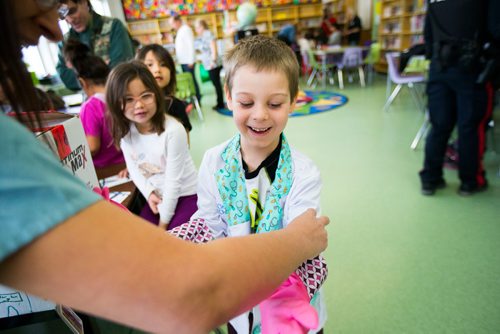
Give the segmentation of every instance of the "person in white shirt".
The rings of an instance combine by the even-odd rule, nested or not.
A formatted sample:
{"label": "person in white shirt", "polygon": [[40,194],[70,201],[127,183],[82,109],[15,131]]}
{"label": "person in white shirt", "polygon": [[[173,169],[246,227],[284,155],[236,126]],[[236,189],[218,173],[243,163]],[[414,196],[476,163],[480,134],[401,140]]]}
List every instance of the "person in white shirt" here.
{"label": "person in white shirt", "polygon": [[[294,109],[298,92],[299,72],[297,59],[289,47],[277,39],[258,35],[243,39],[225,55],[224,62],[226,73],[225,93],[228,107],[233,113],[233,118],[239,133],[231,139],[207,151],[200,166],[198,181],[198,210],[190,220],[203,219],[215,238],[233,237],[264,233],[284,228],[305,209],[312,208],[319,212],[321,181],[319,170],[310,159],[290,147],[283,132],[290,114]],[[251,310],[231,320],[228,326],[228,333],[245,333],[257,331],[272,333],[291,333],[286,328],[300,328],[296,333],[320,333],[326,321],[326,312],[320,288],[321,284],[326,277],[326,271],[323,279],[316,287],[316,291],[297,300],[296,295],[268,303],[264,302]],[[300,303],[311,312],[314,321],[308,322],[297,318],[290,305]],[[298,283],[294,288],[303,289],[306,284]],[[291,313],[281,318],[276,314]],[[286,281],[288,288],[293,285],[290,281]],[[282,295],[279,291],[272,298]],[[284,324],[280,328],[280,318]]]}
{"label": "person in white shirt", "polygon": [[188,24],[183,22],[182,18],[178,15],[174,15],[170,17],[169,22],[170,26],[176,31],[175,40],[175,50],[176,60],[181,66],[183,71],[191,73],[193,79],[198,100],[201,104],[201,96],[198,84],[196,80],[194,71],[195,69],[195,54],[194,41],[195,39],[193,29]]}
{"label": "person in white shirt", "polygon": [[106,86],[106,99],[112,119],[113,137],[115,144],[119,144],[123,152],[128,170],[131,178],[148,203],[143,209],[140,216],[165,229],[171,229],[188,221],[190,217],[196,210],[196,194],[197,172],[189,151],[187,134],[181,123],[172,116],[166,114],[165,110],[171,107],[172,100],[164,97],[154,77],[146,66],[140,60],[118,65],[111,73]]}
{"label": "person in white shirt", "polygon": [[215,89],[217,99],[217,103],[212,109],[216,110],[225,108],[224,99],[224,95],[220,77],[220,73],[222,69],[222,62],[217,47],[217,41],[213,33],[209,29],[207,22],[202,19],[197,19],[195,23],[195,29],[198,35],[198,41],[199,45],[198,47],[201,62],[206,70],[208,71],[210,79]]}

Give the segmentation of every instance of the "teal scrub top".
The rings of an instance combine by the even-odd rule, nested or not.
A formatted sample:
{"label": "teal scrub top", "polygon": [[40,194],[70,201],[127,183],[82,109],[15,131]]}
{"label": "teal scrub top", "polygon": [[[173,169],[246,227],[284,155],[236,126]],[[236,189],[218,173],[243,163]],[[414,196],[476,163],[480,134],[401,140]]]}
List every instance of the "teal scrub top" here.
{"label": "teal scrub top", "polygon": [[0,153],[1,157],[0,174],[0,261],[15,252],[52,228],[100,199],[100,197],[87,188],[85,184],[63,167],[54,154],[28,130],[13,118],[0,113]]}

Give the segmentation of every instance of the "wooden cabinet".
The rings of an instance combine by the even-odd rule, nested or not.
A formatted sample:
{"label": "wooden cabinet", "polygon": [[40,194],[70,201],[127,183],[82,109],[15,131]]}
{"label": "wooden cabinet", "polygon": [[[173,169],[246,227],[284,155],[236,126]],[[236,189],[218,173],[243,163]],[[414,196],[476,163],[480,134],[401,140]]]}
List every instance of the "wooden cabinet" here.
{"label": "wooden cabinet", "polygon": [[379,41],[381,45],[381,58],[378,69],[383,71],[386,67],[385,54],[387,52],[397,51],[400,52],[416,44],[423,43],[423,32],[426,10],[426,4],[424,0],[382,0],[381,14],[379,28]]}
{"label": "wooden cabinet", "polygon": [[[256,20],[256,26],[260,33],[270,36],[274,36],[286,24],[292,23],[296,24],[300,22],[303,27],[320,27],[321,19],[323,12],[323,4],[317,0],[312,2],[296,4],[278,5],[259,8]],[[163,18],[153,18],[145,20],[129,21],[128,26],[131,35],[142,44],[156,43],[163,44],[172,43],[173,39],[168,21],[168,16]],[[236,22],[236,10],[229,10],[226,15],[224,12],[214,12],[208,13],[187,15],[183,17],[192,27],[196,19],[201,18],[205,20],[214,34],[218,39],[226,37],[224,34],[224,22]],[[341,8],[343,14],[343,4],[344,0],[334,0],[335,8]]]}

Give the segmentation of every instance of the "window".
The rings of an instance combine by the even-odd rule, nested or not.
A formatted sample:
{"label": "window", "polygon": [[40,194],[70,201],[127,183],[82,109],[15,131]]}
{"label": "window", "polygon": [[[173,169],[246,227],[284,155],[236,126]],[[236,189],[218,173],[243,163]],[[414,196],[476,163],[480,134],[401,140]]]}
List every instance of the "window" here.
{"label": "window", "polygon": [[[41,37],[38,45],[23,48],[23,58],[30,72],[34,72],[39,77],[43,77],[49,75],[56,75],[56,67],[58,59],[58,47],[56,43],[49,41],[45,38]],[[106,0],[91,0],[92,7],[98,14],[106,16],[111,16],[110,9]],[[63,33],[66,33],[69,29],[69,25],[64,21],[60,21],[59,24]]]}

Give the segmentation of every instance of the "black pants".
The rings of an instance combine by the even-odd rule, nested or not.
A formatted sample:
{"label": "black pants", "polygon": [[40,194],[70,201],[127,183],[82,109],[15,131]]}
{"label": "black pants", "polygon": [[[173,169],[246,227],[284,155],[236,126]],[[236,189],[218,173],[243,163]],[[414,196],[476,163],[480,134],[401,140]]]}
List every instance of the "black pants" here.
{"label": "black pants", "polygon": [[459,67],[449,67],[445,69],[439,69],[433,60],[431,64],[427,89],[431,128],[426,140],[424,167],[420,173],[421,181],[428,183],[437,183],[443,176],[442,165],[449,138],[456,124],[458,128],[459,177],[463,185],[473,187],[485,185],[485,174],[482,163],[482,159],[485,148],[485,129],[492,110],[492,103],[493,91],[490,85],[475,84],[477,74],[464,72]]}
{"label": "black pants", "polygon": [[199,88],[197,81],[195,77],[195,72],[194,74],[195,69],[195,65],[191,68],[186,64],[181,64],[181,69],[182,67],[183,72],[188,72],[192,75],[195,87],[196,95],[201,105],[201,96]]}
{"label": "black pants", "polygon": [[208,71],[210,79],[215,88],[216,93],[217,97],[217,102],[216,106],[219,108],[223,108],[224,106],[224,98],[223,91],[220,78],[220,74],[222,67],[223,66],[218,66]]}

